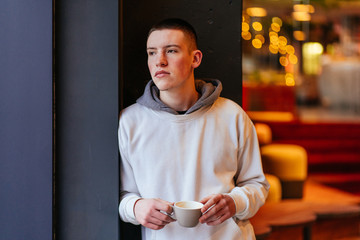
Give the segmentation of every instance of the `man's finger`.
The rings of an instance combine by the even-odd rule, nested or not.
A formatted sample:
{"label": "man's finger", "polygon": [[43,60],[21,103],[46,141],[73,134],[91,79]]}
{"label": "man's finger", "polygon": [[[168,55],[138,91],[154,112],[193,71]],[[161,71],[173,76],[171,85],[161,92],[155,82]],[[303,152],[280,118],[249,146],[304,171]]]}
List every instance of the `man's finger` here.
{"label": "man's finger", "polygon": [[215,205],[216,205],[221,198],[221,196],[217,195],[212,195],[208,197],[206,202],[205,201],[203,202],[204,204],[203,208],[201,209],[202,213],[205,213],[206,212]]}
{"label": "man's finger", "polygon": [[208,221],[207,224],[207,225],[214,226],[222,223],[229,218],[225,215],[220,216],[222,217],[217,218],[212,221]]}
{"label": "man's finger", "polygon": [[157,199],[157,203],[155,207],[160,211],[167,212],[165,213],[171,214],[173,212],[173,208],[172,207],[173,203],[169,202],[166,201],[161,199]]}

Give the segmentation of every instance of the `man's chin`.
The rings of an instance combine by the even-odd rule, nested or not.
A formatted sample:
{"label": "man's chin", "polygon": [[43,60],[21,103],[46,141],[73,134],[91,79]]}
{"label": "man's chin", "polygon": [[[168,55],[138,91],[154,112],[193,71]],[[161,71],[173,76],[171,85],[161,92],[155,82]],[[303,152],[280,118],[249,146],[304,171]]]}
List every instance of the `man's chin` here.
{"label": "man's chin", "polygon": [[171,88],[159,88],[158,86],[159,91],[165,92],[163,91],[167,91]]}
{"label": "man's chin", "polygon": [[167,91],[169,88],[170,90],[170,88],[169,84],[168,84],[162,80],[159,81],[158,79],[157,81],[155,80],[154,82],[157,87],[160,91]]}

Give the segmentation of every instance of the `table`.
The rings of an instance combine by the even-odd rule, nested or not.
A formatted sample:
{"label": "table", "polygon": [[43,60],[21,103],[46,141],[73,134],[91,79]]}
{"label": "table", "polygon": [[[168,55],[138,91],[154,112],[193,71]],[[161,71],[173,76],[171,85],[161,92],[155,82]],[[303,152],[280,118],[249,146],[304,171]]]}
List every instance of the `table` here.
{"label": "table", "polygon": [[[359,230],[353,227],[360,222],[360,198],[307,180],[305,186],[304,199],[297,199],[285,200],[278,202],[267,202],[250,221],[253,225],[257,239],[277,239],[275,240],[288,239],[290,235],[292,240],[298,240],[302,239],[306,240],[315,239],[330,239],[328,235],[333,234],[333,237],[340,237],[355,233]],[[343,222],[342,227],[338,224]],[[341,229],[338,232],[336,228]]]}

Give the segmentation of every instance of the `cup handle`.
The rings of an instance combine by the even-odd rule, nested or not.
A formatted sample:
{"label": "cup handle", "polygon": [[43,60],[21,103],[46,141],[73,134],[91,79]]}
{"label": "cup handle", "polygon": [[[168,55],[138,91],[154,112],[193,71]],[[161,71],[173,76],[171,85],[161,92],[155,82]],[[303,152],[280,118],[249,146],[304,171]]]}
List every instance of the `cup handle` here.
{"label": "cup handle", "polygon": [[171,214],[167,213],[167,212],[160,210],[160,212],[174,219],[175,220],[177,220],[175,215],[174,206],[171,206],[173,210]]}
{"label": "cup handle", "polygon": [[172,204],[171,208],[172,206],[172,212],[169,216],[175,220],[177,220],[174,209],[174,207]]}

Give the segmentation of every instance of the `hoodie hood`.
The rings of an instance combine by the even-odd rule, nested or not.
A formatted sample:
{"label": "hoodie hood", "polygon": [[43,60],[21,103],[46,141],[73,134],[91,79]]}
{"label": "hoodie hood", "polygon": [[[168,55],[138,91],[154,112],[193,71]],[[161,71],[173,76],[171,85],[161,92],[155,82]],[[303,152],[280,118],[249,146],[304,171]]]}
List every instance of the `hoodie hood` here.
{"label": "hoodie hood", "polygon": [[[212,105],[219,96],[222,90],[222,85],[220,81],[216,79],[195,79],[195,85],[196,89],[201,96],[195,104],[187,110],[185,114],[191,113],[205,106]],[[161,111],[165,111],[173,114],[178,115],[179,113],[165,104],[160,100],[159,94],[160,92],[152,80],[150,80],[147,84],[145,88],[144,94],[136,101],[137,103],[154,110]]]}

